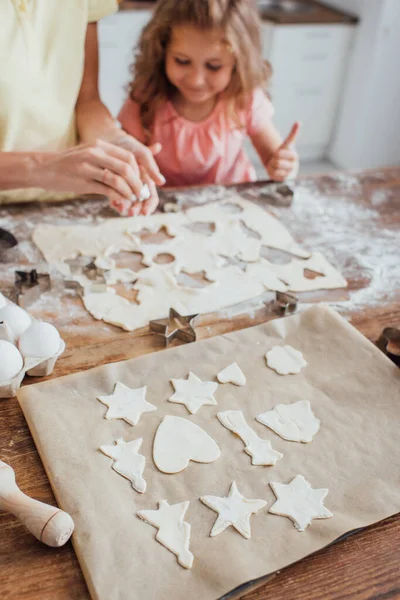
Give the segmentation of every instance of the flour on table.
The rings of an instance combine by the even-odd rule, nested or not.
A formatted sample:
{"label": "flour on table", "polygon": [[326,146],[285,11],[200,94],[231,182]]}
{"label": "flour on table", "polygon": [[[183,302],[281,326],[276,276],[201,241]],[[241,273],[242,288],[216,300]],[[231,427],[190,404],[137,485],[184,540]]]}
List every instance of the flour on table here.
{"label": "flour on table", "polygon": [[225,368],[217,374],[217,378],[219,382],[223,384],[227,383],[231,383],[238,386],[244,386],[246,383],[246,378],[236,361]]}
{"label": "flour on table", "polygon": [[195,414],[203,405],[216,405],[217,403],[214,395],[218,387],[217,383],[209,381],[203,381],[193,373],[190,371],[187,379],[171,379],[175,392],[167,401],[185,405],[189,412]]}
{"label": "flour on table", "polygon": [[244,538],[251,539],[250,517],[266,506],[267,502],[260,499],[249,499],[243,496],[238,490],[234,480],[231,485],[229,493],[227,497],[220,497],[208,495],[200,497],[200,500],[207,506],[218,513],[218,517],[214,524],[210,533],[211,538],[217,535],[232,525]]}
{"label": "flour on table", "polygon": [[307,365],[307,364],[301,352],[289,345],[283,346],[275,346],[267,352],[266,357],[267,365],[281,375],[294,374],[299,373],[301,369]]}
{"label": "flour on table", "polygon": [[251,427],[247,423],[243,415],[242,411],[236,410],[230,410],[217,413],[217,416],[222,425],[241,438],[245,445],[245,452],[252,457],[252,464],[257,466],[274,465],[284,455],[279,452],[274,450],[268,440],[261,439]]}
{"label": "flour on table", "polygon": [[143,413],[151,412],[157,410],[155,406],[147,402],[145,398],[147,387],[132,389],[120,382],[116,382],[112,395],[102,396],[98,396],[97,399],[109,408],[105,416],[106,419],[122,419],[133,426],[137,425]]}
{"label": "flour on table", "polygon": [[100,447],[101,452],[115,461],[112,466],[113,470],[129,480],[136,491],[140,493],[144,493],[146,489],[146,482],[143,477],[143,473],[145,466],[146,458],[138,452],[142,443],[142,438],[126,442],[121,438],[116,440],[115,445],[104,445]]}
{"label": "flour on table", "polygon": [[318,431],[320,427],[320,420],[316,418],[313,412],[309,401],[299,401],[288,405],[280,404],[276,405],[274,409],[261,414],[256,417],[257,421],[270,428],[285,440],[306,443],[311,442],[314,436]]}
{"label": "flour on table", "polygon": [[[191,208],[185,212],[112,219],[95,226],[79,225],[65,227],[42,224],[35,228],[33,239],[49,263],[57,265],[63,273],[63,262],[81,255],[94,258],[97,266],[104,269],[108,288],[103,293],[93,293],[89,286],[85,288],[83,300],[85,308],[96,318],[131,331],[147,325],[149,320],[161,318],[167,315],[171,306],[181,314],[190,314],[212,312],[259,296],[267,290],[278,291],[327,289],[346,286],[345,280],[319,253],[311,254],[300,247],[282,224],[264,209],[234,194],[225,200]],[[118,268],[113,256],[120,251],[142,253],[145,267],[136,273],[129,269]],[[293,257],[288,264],[279,265],[262,258],[261,253],[264,246],[282,250]],[[177,281],[181,273],[190,274],[203,272],[208,285],[193,287]],[[137,292],[135,302],[131,302],[120,296],[112,286],[118,282],[133,283],[133,290]],[[164,227],[170,238],[160,243],[148,243],[140,237],[143,231],[158,234]],[[156,255],[168,253],[174,260],[168,264],[158,264]],[[314,278],[305,277],[305,269],[316,272]],[[244,268],[231,263],[233,259],[245,262]],[[196,231],[201,224],[203,231]],[[204,233],[204,225],[209,231]]]}
{"label": "flour on table", "polygon": [[177,473],[184,470],[188,465],[190,461],[201,463],[210,463],[216,460],[220,457],[220,449],[212,437],[196,424],[183,418],[167,415],[161,422],[155,435],[153,450],[153,455],[154,461],[158,469],[165,473]]}
{"label": "flour on table", "polygon": [[285,484],[274,482],[269,482],[277,500],[268,511],[274,514],[288,517],[293,521],[296,528],[300,531],[304,531],[313,519],[324,519],[334,516],[323,504],[323,502],[328,493],[329,489],[313,489],[308,481],[301,475],[297,475],[289,484]]}
{"label": "flour on table", "polygon": [[156,540],[177,556],[178,563],[183,567],[187,569],[191,569],[194,559],[193,554],[189,551],[190,534],[191,526],[186,522],[183,519],[189,505],[189,501],[177,504],[169,505],[168,501],[164,500],[159,503],[159,510],[141,510],[137,512],[138,517],[158,529],[156,536]]}

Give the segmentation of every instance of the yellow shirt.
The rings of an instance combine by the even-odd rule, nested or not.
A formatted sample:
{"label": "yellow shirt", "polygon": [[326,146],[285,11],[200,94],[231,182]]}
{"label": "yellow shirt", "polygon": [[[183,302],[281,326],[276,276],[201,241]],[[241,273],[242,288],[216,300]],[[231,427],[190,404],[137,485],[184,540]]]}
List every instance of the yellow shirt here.
{"label": "yellow shirt", "polygon": [[[74,110],[82,80],[84,64],[84,47],[87,24],[113,13],[117,8],[117,0],[0,0],[0,151],[48,151],[61,150],[76,144],[76,132]],[[39,190],[24,190],[0,191],[0,203],[41,199],[53,199],[61,195]]]}

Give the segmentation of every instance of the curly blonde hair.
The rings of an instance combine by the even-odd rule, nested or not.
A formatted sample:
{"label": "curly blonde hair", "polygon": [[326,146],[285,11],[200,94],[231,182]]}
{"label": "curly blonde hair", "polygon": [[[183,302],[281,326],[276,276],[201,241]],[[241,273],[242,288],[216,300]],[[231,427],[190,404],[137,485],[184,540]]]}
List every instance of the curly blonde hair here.
{"label": "curly blonde hair", "polygon": [[259,15],[254,0],[159,0],[151,20],[144,29],[138,43],[135,60],[131,68],[133,80],[129,86],[129,94],[132,100],[140,105],[140,118],[148,142],[151,134],[151,129],[157,109],[163,101],[171,98],[175,90],[165,74],[165,62],[166,50],[170,40],[173,28],[178,25],[191,25],[204,30],[221,29],[225,40],[229,45],[236,61],[231,80],[225,93],[232,116],[246,104],[255,88],[265,85],[271,73],[270,65],[262,59],[262,52]]}

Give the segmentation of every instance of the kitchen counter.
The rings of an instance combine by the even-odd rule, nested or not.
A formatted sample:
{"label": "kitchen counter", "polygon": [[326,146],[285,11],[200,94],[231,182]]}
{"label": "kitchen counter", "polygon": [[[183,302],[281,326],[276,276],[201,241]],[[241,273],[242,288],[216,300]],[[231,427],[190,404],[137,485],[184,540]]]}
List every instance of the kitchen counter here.
{"label": "kitchen counter", "polygon": [[[261,1],[260,13],[263,20],[271,21],[277,24],[341,24],[356,24],[359,19],[355,15],[335,9],[329,6],[324,3],[313,0],[301,0],[301,4],[309,8],[298,11],[290,10],[286,11],[278,9],[268,8],[262,8],[262,3]],[[155,2],[125,0],[120,3],[119,11],[130,10],[151,10],[155,7]]]}

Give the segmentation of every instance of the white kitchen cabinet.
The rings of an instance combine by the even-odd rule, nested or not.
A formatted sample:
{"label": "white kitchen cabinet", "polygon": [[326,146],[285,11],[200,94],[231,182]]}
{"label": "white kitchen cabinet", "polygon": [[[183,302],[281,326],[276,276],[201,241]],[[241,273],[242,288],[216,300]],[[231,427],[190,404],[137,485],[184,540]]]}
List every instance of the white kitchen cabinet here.
{"label": "white kitchen cabinet", "polygon": [[116,116],[127,95],[127,86],[130,80],[130,66],[134,59],[134,49],[139,39],[142,29],[151,18],[151,10],[135,10],[133,11],[121,11],[100,21],[98,27],[99,49],[100,68],[99,87],[101,98],[112,114]]}
{"label": "white kitchen cabinet", "polygon": [[298,120],[302,122],[303,127],[297,145],[298,150],[302,159],[319,159],[325,156],[331,139],[346,70],[354,26],[347,24],[317,25],[278,25],[265,21],[262,26],[263,48],[263,56],[272,63],[273,74],[269,89],[275,110],[275,123],[284,137],[288,134],[293,123]]}

